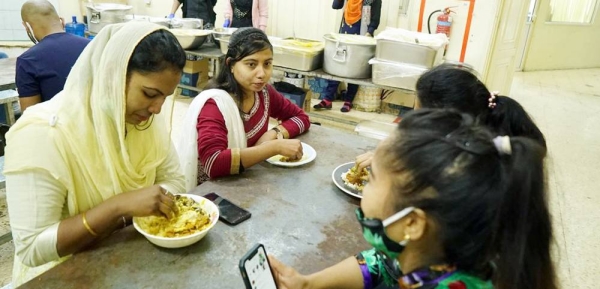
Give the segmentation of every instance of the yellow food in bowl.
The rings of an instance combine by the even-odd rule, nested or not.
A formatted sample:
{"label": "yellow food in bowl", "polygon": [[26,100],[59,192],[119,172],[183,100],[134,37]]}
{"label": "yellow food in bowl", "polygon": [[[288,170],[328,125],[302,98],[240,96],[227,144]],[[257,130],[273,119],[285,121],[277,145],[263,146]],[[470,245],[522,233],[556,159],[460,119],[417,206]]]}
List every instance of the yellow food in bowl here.
{"label": "yellow food in bowl", "polygon": [[137,222],[140,228],[149,234],[161,237],[173,238],[187,236],[203,230],[211,225],[211,218],[208,213],[204,211],[200,204],[187,196],[175,195],[175,203],[178,210],[175,217],[171,218],[170,220],[164,217],[152,216],[141,218],[139,218]]}

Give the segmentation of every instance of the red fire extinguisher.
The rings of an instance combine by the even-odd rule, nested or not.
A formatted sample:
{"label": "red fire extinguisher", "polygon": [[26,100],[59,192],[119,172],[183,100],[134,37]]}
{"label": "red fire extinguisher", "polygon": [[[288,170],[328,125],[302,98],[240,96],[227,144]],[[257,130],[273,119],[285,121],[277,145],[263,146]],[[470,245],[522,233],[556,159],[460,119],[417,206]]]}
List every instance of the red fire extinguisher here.
{"label": "red fire extinguisher", "polygon": [[447,7],[442,10],[436,10],[434,11],[429,15],[427,24],[429,33],[431,33],[430,24],[431,17],[436,13],[442,12],[442,14],[441,15],[437,17],[437,21],[436,32],[434,33],[442,33],[446,34],[447,37],[450,37],[450,34],[452,22],[452,18],[449,13],[456,13],[450,9],[452,7]]}
{"label": "red fire extinguisher", "polygon": [[450,34],[452,22],[452,18],[449,14],[454,12],[452,11],[451,11],[449,7],[444,9],[443,13],[439,16],[437,18],[437,24],[436,33],[442,33],[446,34],[447,37],[450,37]]}

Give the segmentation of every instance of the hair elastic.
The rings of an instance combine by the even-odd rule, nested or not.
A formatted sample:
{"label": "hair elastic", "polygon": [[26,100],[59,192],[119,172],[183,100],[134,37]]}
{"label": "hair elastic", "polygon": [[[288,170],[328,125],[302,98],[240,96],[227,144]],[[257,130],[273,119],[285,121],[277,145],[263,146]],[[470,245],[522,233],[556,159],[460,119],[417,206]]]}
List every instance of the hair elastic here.
{"label": "hair elastic", "polygon": [[488,100],[488,107],[492,109],[493,109],[497,106],[496,99],[499,94],[499,92],[497,91],[492,91],[490,94],[490,98]]}
{"label": "hair elastic", "polygon": [[511,155],[512,151],[510,140],[510,136],[498,136],[493,139],[493,142],[496,148],[501,155]]}

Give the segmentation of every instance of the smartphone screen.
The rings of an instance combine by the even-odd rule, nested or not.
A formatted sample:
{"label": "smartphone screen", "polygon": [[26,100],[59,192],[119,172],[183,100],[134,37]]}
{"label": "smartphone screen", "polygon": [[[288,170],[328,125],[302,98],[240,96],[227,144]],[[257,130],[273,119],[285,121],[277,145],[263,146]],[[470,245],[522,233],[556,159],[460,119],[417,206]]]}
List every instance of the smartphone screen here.
{"label": "smartphone screen", "polygon": [[262,244],[257,244],[244,256],[240,262],[240,268],[246,284],[246,288],[251,289],[277,289],[273,275],[271,271],[266,252]]}
{"label": "smartphone screen", "polygon": [[217,194],[213,192],[206,195],[204,197],[212,201],[219,207],[220,217],[221,220],[231,225],[235,225],[240,223],[245,220],[249,219],[251,217],[251,213],[230,202],[230,201],[221,197]]}

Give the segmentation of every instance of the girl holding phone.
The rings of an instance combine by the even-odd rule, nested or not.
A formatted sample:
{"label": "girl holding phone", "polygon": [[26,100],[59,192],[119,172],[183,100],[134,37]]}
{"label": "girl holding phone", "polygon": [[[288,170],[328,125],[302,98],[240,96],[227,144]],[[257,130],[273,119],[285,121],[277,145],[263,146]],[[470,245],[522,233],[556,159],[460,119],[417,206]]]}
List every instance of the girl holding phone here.
{"label": "girl holding phone", "polygon": [[373,247],[322,271],[304,276],[270,256],[270,261],[279,289],[308,288],[376,288],[383,284],[400,288],[439,289],[493,288],[500,289],[556,289],[555,274],[550,252],[552,229],[546,199],[544,165],[545,150],[537,141],[522,137],[497,136],[484,127],[475,125],[472,117],[450,110],[432,110],[425,109],[412,112],[399,125],[398,129],[376,149],[371,168],[371,180],[363,190],[364,196],[357,214],[365,238]]}

